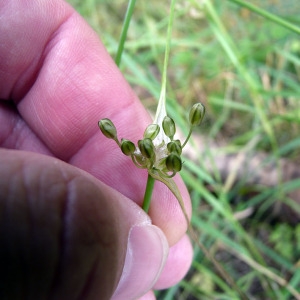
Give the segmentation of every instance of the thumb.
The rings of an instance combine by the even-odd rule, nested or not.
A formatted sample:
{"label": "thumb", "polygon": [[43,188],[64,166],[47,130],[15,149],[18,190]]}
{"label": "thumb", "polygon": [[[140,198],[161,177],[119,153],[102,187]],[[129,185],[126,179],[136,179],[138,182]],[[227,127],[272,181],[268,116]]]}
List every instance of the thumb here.
{"label": "thumb", "polygon": [[114,293],[113,299],[133,299],[146,293],[155,283],[165,262],[168,250],[167,242],[161,230],[152,225],[147,215],[133,202],[84,172],[56,159],[32,153],[10,150],[0,150],[0,266],[0,299],[47,299],[110,299]]}

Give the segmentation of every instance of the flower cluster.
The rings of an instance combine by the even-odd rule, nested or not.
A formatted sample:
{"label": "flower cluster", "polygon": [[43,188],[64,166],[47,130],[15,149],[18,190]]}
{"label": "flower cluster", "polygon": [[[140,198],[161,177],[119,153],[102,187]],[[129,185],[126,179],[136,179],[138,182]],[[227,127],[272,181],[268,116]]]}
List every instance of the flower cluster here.
{"label": "flower cluster", "polygon": [[161,178],[171,178],[182,169],[182,161],[181,156],[183,147],[185,146],[189,138],[194,127],[200,125],[205,113],[205,108],[201,103],[197,103],[192,106],[189,115],[189,122],[190,130],[186,140],[182,143],[179,139],[174,140],[174,136],[176,132],[176,127],[173,119],[166,115],[164,117],[161,124],[150,124],[145,131],[142,139],[138,141],[137,146],[129,140],[123,138],[119,141],[116,128],[111,120],[106,118],[102,119],[97,123],[101,131],[106,137],[114,140],[126,156],[130,156],[133,162],[138,168],[147,169],[149,171],[157,173]]}

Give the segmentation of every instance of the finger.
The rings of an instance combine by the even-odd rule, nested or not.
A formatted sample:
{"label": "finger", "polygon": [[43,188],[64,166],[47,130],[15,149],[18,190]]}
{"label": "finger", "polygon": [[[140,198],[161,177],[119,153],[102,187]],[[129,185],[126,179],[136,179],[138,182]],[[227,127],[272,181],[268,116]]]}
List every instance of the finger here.
{"label": "finger", "polygon": [[[170,249],[168,259],[162,272],[158,280],[154,286],[154,289],[165,289],[170,287],[176,284],[184,278],[189,269],[192,262],[193,252],[192,245],[188,236],[184,235],[180,241],[172,247]],[[176,274],[176,276],[173,275]]]}
{"label": "finger", "polygon": [[[144,130],[150,121],[149,116],[124,79],[96,35],[75,11],[62,1],[52,0],[50,6],[48,1],[26,2],[14,0],[1,7],[1,22],[6,25],[0,28],[0,34],[6,42],[0,50],[0,61],[7,63],[1,65],[0,79],[1,85],[1,98],[6,99],[11,98],[17,103],[18,111],[32,132],[53,155],[87,171],[139,204],[142,203],[146,180],[147,172],[136,168],[128,158],[122,155],[114,143],[101,135],[97,126],[98,120],[104,117],[110,117],[117,127],[119,136],[128,138],[136,143],[142,136]],[[186,230],[187,226],[186,221],[176,200],[167,188],[157,183],[150,212],[152,219],[165,233],[171,246],[177,242]],[[189,196],[181,180],[177,178],[177,182],[180,188],[189,215],[191,210]],[[21,19],[15,16],[19,14],[23,15]]]}
{"label": "finger", "polygon": [[153,292],[154,291],[149,291],[149,292],[138,299],[139,300],[155,300],[156,298]]}
{"label": "finger", "polygon": [[48,155],[53,156],[47,147],[34,133],[31,129],[21,117],[12,103],[0,102],[0,118],[1,122],[0,133],[0,147],[8,149],[14,149],[30,151]]}
{"label": "finger", "polygon": [[116,287],[120,299],[133,299],[147,292],[156,281],[164,264],[168,250],[167,242],[161,231],[150,223],[148,216],[130,200],[95,179],[86,173],[55,159],[27,152],[0,150],[0,245],[0,280],[1,284],[0,299],[43,299],[51,297],[57,299],[110,299]]}
{"label": "finger", "polygon": [[[189,238],[186,234],[177,244],[170,248],[170,249],[167,261],[158,280],[153,288],[157,290],[166,289],[176,284],[184,278],[190,267],[192,261],[193,253],[193,249]],[[156,299],[154,294],[151,290],[138,300],[154,300]]]}

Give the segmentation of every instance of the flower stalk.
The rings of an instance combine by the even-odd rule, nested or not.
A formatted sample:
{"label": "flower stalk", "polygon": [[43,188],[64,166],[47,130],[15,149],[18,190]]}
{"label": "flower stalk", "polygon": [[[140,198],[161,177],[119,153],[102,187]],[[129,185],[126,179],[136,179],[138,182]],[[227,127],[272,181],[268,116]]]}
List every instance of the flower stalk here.
{"label": "flower stalk", "polygon": [[99,121],[98,125],[101,131],[106,137],[114,140],[120,148],[123,154],[130,156],[135,166],[142,169],[147,169],[148,173],[148,177],[142,207],[147,213],[149,209],[154,185],[156,180],[163,182],[173,193],[178,200],[188,222],[188,219],[180,193],[175,183],[172,178],[182,169],[182,160],[181,158],[182,150],[186,144],[192,132],[193,128],[201,123],[205,112],[204,106],[200,103],[195,104],[190,111],[189,118],[190,131],[187,138],[183,144],[178,140],[174,140],[176,129],[174,120],[167,115],[166,108],[166,94],[167,72],[168,61],[169,57],[173,23],[175,11],[175,4],[176,0],[171,0],[170,14],[168,26],[167,37],[164,59],[161,90],[154,122],[146,128],[142,139],[138,141],[137,146],[129,140],[122,138],[120,141],[117,136],[117,131],[112,121],[106,118]]}
{"label": "flower stalk", "polygon": [[104,136],[115,141],[120,148],[123,154],[130,156],[136,167],[143,169],[147,169],[148,173],[147,183],[142,207],[148,213],[152,192],[154,186],[155,180],[159,180],[167,185],[178,199],[178,191],[174,192],[174,183],[171,179],[182,169],[182,159],[181,157],[182,151],[194,127],[200,125],[205,112],[204,106],[200,103],[195,103],[190,111],[189,118],[190,132],[187,138],[183,144],[181,144],[180,140],[174,140],[174,137],[176,130],[175,122],[169,116],[165,115],[160,125],[158,124],[150,124],[145,130],[142,139],[138,141],[137,146],[131,141],[123,138],[120,141],[117,135],[117,130],[112,121],[106,118],[103,119],[98,122],[99,127]]}
{"label": "flower stalk", "polygon": [[153,190],[155,182],[155,179],[148,173],[147,183],[146,186],[143,203],[142,205],[142,209],[147,213],[148,213],[150,206],[152,195]]}

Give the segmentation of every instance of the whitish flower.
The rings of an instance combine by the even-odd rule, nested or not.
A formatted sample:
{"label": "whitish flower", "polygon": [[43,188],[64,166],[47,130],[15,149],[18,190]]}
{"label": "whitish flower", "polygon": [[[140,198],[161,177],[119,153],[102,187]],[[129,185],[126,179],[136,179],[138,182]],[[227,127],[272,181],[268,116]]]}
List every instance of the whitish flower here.
{"label": "whitish flower", "polygon": [[162,95],[159,102],[154,122],[146,128],[142,139],[138,141],[137,146],[132,142],[126,139],[119,140],[117,136],[117,131],[112,121],[106,118],[99,121],[98,125],[103,134],[108,138],[115,140],[122,152],[126,155],[131,157],[134,164],[139,168],[148,169],[149,174],[156,174],[160,177],[165,178],[170,178],[180,171],[182,166],[182,162],[181,157],[182,149],[185,145],[190,135],[193,128],[201,123],[205,112],[204,106],[200,103],[196,103],[191,109],[189,116],[190,131],[187,139],[183,144],[178,140],[174,140],[174,136],[176,131],[176,127],[173,119],[167,116],[165,104],[165,96]]}
{"label": "whitish flower", "polygon": [[120,142],[117,135],[117,131],[111,120],[105,118],[99,121],[98,125],[101,131],[106,137],[114,140],[120,148],[123,154],[130,156],[133,162],[138,168],[147,169],[148,173],[148,178],[142,207],[147,213],[150,205],[152,191],[155,179],[164,183],[172,192],[177,199],[188,223],[189,223],[188,216],[184,206],[184,203],[179,190],[176,184],[172,178],[175,174],[181,170],[182,164],[181,154],[183,148],[186,144],[191,134],[193,128],[201,123],[205,112],[204,106],[200,103],[195,104],[191,109],[189,116],[190,131],[186,139],[183,144],[178,140],[174,140],[174,136],[176,131],[175,121],[166,114],[165,97],[165,93],[162,92],[159,102],[154,122],[146,128],[142,139],[138,141],[137,146],[129,140],[122,138]]}

